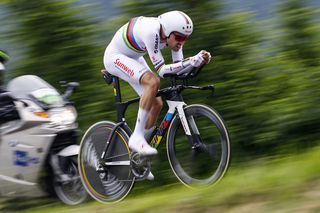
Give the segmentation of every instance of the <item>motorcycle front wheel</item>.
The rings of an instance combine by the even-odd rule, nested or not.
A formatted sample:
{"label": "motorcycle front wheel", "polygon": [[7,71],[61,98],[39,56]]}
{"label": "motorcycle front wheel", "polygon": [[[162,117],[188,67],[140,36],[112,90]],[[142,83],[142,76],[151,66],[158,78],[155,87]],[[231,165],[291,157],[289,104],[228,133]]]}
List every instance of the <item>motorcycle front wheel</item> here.
{"label": "motorcycle front wheel", "polygon": [[84,202],[88,197],[88,195],[85,189],[82,184],[81,179],[79,175],[77,160],[77,156],[73,156],[71,157],[66,157],[64,160],[62,169],[63,175],[61,176],[56,176],[56,174],[53,178],[53,188],[56,195],[62,202],[68,205],[76,205]]}

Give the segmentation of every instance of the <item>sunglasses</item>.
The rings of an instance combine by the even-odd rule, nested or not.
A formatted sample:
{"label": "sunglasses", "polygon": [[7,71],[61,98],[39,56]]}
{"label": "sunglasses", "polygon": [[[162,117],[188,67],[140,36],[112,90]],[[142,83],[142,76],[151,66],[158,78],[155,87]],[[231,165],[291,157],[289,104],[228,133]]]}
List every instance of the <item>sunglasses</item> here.
{"label": "sunglasses", "polygon": [[176,41],[179,42],[183,42],[187,40],[188,36],[183,35],[179,34],[173,33],[174,36]]}

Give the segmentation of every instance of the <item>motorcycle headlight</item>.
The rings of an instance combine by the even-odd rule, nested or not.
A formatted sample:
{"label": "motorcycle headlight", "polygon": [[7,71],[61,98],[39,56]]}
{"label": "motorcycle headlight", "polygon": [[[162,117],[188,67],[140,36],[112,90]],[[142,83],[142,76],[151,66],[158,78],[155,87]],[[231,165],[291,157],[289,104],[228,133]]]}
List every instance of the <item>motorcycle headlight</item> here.
{"label": "motorcycle headlight", "polygon": [[76,121],[77,115],[76,111],[73,106],[69,106],[67,107],[56,109],[51,109],[49,112],[49,117],[52,123],[58,125],[68,125],[72,124]]}

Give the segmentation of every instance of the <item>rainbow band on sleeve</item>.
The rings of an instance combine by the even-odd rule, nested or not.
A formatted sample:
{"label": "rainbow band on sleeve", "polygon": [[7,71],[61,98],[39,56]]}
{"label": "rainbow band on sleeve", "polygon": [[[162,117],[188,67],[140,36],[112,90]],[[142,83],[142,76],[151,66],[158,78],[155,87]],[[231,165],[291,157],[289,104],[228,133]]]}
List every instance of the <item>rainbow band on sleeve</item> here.
{"label": "rainbow band on sleeve", "polygon": [[124,27],[123,31],[123,35],[122,36],[124,41],[128,48],[130,48],[130,49],[140,53],[144,53],[146,51],[140,47],[139,46],[135,39],[133,32],[133,29],[138,19],[138,17],[134,17],[136,18],[132,18]]}
{"label": "rainbow band on sleeve", "polygon": [[164,62],[163,62],[162,63],[155,67],[155,68],[157,72],[158,74],[160,70],[165,64]]}

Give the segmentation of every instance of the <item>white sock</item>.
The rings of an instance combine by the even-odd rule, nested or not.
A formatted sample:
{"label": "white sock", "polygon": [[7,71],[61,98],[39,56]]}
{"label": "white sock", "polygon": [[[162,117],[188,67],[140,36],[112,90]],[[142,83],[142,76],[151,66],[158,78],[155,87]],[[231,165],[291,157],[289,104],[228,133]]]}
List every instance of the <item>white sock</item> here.
{"label": "white sock", "polygon": [[143,136],[144,136],[145,130],[145,126],[148,120],[148,116],[149,112],[145,110],[144,109],[139,107],[137,118],[136,124],[135,127],[133,134],[137,134]]}

